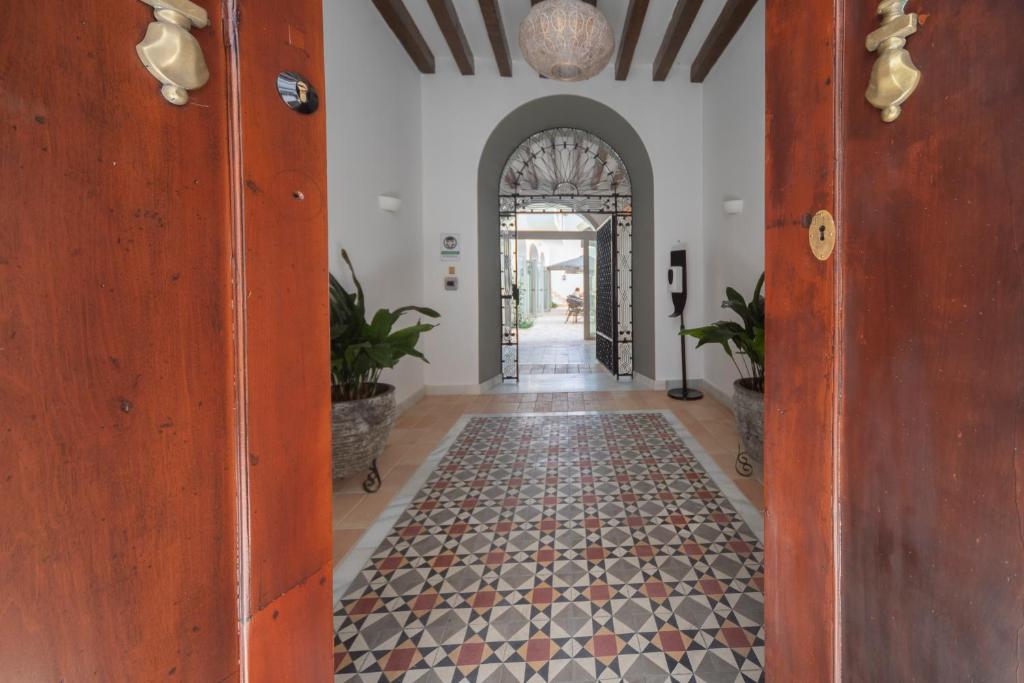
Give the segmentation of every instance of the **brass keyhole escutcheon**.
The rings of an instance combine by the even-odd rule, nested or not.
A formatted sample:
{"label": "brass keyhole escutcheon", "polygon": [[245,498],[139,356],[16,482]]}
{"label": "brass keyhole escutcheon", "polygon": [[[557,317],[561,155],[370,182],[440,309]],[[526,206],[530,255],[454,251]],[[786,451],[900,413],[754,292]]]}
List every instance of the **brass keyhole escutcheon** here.
{"label": "brass keyhole escutcheon", "polygon": [[834,250],[836,238],[836,228],[834,219],[828,210],[820,210],[814,216],[808,231],[810,248],[815,257],[821,261],[827,260]]}

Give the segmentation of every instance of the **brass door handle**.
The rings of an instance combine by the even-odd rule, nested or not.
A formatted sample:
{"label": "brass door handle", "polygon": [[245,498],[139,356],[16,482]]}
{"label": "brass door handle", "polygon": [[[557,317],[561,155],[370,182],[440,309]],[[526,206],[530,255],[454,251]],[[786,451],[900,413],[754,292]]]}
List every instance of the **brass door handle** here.
{"label": "brass door handle", "polygon": [[149,24],[145,37],[135,48],[143,64],[156,79],[162,83],[161,93],[168,102],[177,105],[185,105],[189,99],[188,91],[201,87],[209,80],[209,71],[201,48],[196,38],[189,33],[192,26],[203,28],[209,24],[207,12],[201,7],[187,0],[141,0],[154,8],[155,21]]}
{"label": "brass door handle", "polygon": [[881,110],[882,121],[893,122],[900,116],[901,106],[912,94],[920,83],[921,74],[914,64],[909,53],[905,48],[907,38],[918,30],[918,14],[904,12],[908,0],[881,0],[876,11],[881,17],[881,26],[870,34],[866,40],[867,51],[879,53],[871,73],[870,83],[865,96],[872,105]]}

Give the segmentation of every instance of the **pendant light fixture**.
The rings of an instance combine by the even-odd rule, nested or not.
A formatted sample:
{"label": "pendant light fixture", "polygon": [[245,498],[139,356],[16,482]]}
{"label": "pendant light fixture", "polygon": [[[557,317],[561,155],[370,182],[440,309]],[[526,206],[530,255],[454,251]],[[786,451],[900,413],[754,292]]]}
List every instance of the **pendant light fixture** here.
{"label": "pendant light fixture", "polygon": [[597,7],[581,0],[543,0],[532,7],[519,29],[519,45],[528,64],[539,73],[548,78],[561,81],[581,81],[589,79],[601,72],[608,64],[614,50],[614,33],[607,19]]}

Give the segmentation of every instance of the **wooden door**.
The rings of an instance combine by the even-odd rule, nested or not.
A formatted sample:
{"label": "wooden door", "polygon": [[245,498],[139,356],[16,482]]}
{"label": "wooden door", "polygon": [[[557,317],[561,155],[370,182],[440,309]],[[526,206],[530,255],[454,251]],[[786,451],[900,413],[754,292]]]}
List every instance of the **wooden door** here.
{"label": "wooden door", "polygon": [[[875,57],[864,49],[864,38],[879,25],[874,2],[769,3],[767,24],[768,140],[767,289],[770,348],[766,419],[768,680],[782,681],[1019,681],[1024,665],[1024,367],[1024,113],[1024,6],[1014,0],[981,3],[910,3],[906,10],[921,13],[921,27],[907,45],[923,77],[898,120],[886,124],[863,97]],[[829,209],[837,219],[838,245],[830,260],[819,262],[809,252],[807,223],[818,209]]]}
{"label": "wooden door", "polygon": [[222,4],[200,0],[210,14],[210,28],[195,29],[212,76],[185,107],[169,105],[134,53],[153,12],[143,2],[87,2],[55,8],[14,0],[0,6],[0,401],[0,679],[14,681],[327,681],[331,673],[330,504],[323,115],[298,116],[278,101],[273,79],[279,70],[295,70],[322,84],[320,3],[314,0]]}

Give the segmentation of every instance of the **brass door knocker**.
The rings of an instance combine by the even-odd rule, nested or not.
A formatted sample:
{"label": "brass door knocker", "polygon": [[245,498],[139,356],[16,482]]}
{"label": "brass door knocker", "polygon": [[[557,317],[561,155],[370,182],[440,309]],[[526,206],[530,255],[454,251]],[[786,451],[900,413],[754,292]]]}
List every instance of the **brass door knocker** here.
{"label": "brass door knocker", "polygon": [[207,11],[188,0],[141,0],[154,8],[155,21],[149,24],[144,38],[135,48],[143,64],[156,79],[162,83],[161,93],[168,102],[179,106],[188,103],[189,91],[200,87],[208,81],[210,75],[201,47],[196,39],[190,32],[192,25],[202,29],[209,24]]}
{"label": "brass door knocker", "polygon": [[878,52],[878,57],[873,67],[869,86],[866,92],[866,98],[872,105],[881,110],[882,121],[893,122],[900,116],[901,106],[912,94],[920,83],[921,74],[914,64],[909,53],[905,48],[907,38],[918,30],[918,14],[905,14],[906,0],[881,0],[876,11],[882,18],[880,27],[867,36],[866,45],[869,52]]}

